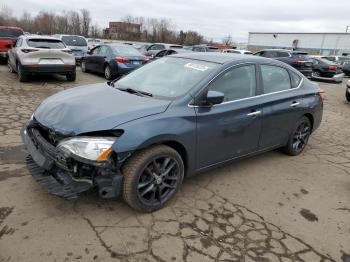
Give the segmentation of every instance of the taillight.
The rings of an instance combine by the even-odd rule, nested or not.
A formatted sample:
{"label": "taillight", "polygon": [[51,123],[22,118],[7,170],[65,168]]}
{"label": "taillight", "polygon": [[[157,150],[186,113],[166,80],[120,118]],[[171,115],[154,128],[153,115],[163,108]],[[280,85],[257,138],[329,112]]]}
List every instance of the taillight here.
{"label": "taillight", "polygon": [[40,51],[37,49],[22,49],[20,50],[24,53],[29,53],[37,51]]}
{"label": "taillight", "polygon": [[73,50],[68,49],[64,49],[66,50],[62,50],[60,51],[70,54],[74,53],[71,51]]}
{"label": "taillight", "polygon": [[325,98],[325,91],[322,89],[320,89],[319,94],[323,101]]}
{"label": "taillight", "polygon": [[144,62],[143,63],[145,64],[149,62],[149,58],[145,56],[144,57]]}
{"label": "taillight", "polygon": [[292,64],[297,65],[301,65],[305,63],[306,62],[302,61],[297,60],[292,62],[294,63]]}
{"label": "taillight", "polygon": [[122,57],[117,57],[113,60],[117,61],[115,62],[124,63],[128,61],[128,58]]}
{"label": "taillight", "polygon": [[333,65],[331,66],[329,66],[328,69],[331,70],[337,70],[337,66]]}

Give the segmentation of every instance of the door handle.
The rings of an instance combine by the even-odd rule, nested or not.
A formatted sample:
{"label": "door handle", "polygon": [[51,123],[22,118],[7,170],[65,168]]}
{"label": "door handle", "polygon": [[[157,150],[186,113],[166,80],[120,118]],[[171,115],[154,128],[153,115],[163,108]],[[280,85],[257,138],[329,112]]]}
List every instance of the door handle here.
{"label": "door handle", "polygon": [[292,107],[296,107],[296,106],[300,105],[300,102],[298,102],[294,101],[290,106]]}
{"label": "door handle", "polygon": [[253,117],[257,116],[261,114],[261,111],[254,111],[252,112],[247,114],[247,116]]}

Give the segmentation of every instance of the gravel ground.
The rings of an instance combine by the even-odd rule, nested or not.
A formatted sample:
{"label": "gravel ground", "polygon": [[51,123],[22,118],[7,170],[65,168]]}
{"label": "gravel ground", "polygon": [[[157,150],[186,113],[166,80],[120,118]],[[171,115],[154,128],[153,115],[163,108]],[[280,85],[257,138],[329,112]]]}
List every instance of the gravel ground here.
{"label": "gravel ground", "polygon": [[297,157],[289,157],[277,151],[230,164],[224,167],[187,179],[178,195],[166,208],[152,214],[141,214],[132,210],[120,200],[101,200],[94,194],[87,194],[74,201],[68,201],[50,195],[40,188],[27,173],[24,163],[24,154],[19,133],[20,129],[40,102],[46,97],[61,90],[84,84],[104,82],[102,77],[78,72],[76,83],[66,82],[64,77],[57,76],[33,78],[29,83],[19,83],[15,74],[8,73],[6,66],[0,65],[0,261],[234,261],[350,261],[350,254],[350,151],[348,139],[350,105],[344,101],[345,84],[335,84],[319,83],[326,93],[323,124],[313,135],[304,153]]}

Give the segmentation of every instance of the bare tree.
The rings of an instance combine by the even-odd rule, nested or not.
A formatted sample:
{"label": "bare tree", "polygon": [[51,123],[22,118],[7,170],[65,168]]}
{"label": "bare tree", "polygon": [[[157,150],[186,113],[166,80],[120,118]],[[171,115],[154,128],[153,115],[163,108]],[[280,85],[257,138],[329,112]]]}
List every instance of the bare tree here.
{"label": "bare tree", "polygon": [[232,45],[233,41],[232,43],[232,36],[230,35],[228,35],[222,39],[222,43],[227,46],[228,46]]}
{"label": "bare tree", "polygon": [[81,31],[82,35],[86,36],[86,38],[89,34],[89,32],[91,21],[91,16],[89,10],[88,10],[84,8],[80,10],[81,14]]}

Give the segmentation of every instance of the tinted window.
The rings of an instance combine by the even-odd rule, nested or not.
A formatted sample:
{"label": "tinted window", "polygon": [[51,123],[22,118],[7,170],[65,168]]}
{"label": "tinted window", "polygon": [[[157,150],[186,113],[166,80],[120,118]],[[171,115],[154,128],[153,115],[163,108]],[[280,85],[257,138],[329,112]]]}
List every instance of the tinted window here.
{"label": "tinted window", "polygon": [[209,90],[218,91],[224,93],[225,97],[224,96],[224,101],[231,101],[240,99],[254,96],[256,87],[255,67],[253,64],[248,66],[244,66],[232,69],[225,73],[216,80],[210,85]]}
{"label": "tinted window", "polygon": [[322,57],[330,61],[336,61],[335,57]]}
{"label": "tinted window", "polygon": [[121,45],[117,46],[112,46],[113,51],[120,54],[127,55],[141,56],[141,53],[135,48],[131,46],[127,45]]}
{"label": "tinted window", "polygon": [[159,52],[156,54],[156,57],[163,57],[167,51],[168,50],[163,50]]}
{"label": "tinted window", "polygon": [[292,88],[294,88],[298,87],[302,79],[303,78],[296,73],[291,71],[290,72],[291,81],[292,85]]}
{"label": "tinted window", "polygon": [[107,55],[108,51],[109,48],[106,46],[101,46],[100,48],[99,55]]}
{"label": "tinted window", "polygon": [[63,35],[62,40],[66,45],[71,46],[87,46],[87,42],[86,41],[83,37],[75,36],[64,36]]}
{"label": "tinted window", "polygon": [[28,39],[27,42],[28,46],[36,48],[53,49],[61,49],[65,48],[65,46],[63,42],[59,40],[51,39]]}
{"label": "tinted window", "polygon": [[165,46],[164,45],[154,44],[156,45],[152,45],[148,50],[160,50],[165,49]]}
{"label": "tinted window", "polygon": [[92,55],[98,55],[100,51],[100,47],[96,47],[98,48],[94,48],[91,52]]}
{"label": "tinted window", "polygon": [[0,29],[0,37],[4,37],[15,38],[20,37],[18,36],[23,35],[23,32],[21,30],[13,29]]}
{"label": "tinted window", "polygon": [[264,91],[265,94],[270,93],[286,90],[290,89],[291,87],[291,83],[289,75],[286,69],[280,67],[267,65],[263,65],[262,64],[261,69]]}
{"label": "tinted window", "polygon": [[212,71],[218,67],[218,64],[208,62],[192,60],[180,58],[168,57],[164,57],[164,58],[156,60],[132,72],[116,82],[116,88],[131,88],[146,92],[151,93],[155,96],[165,97],[168,98],[181,96],[189,91],[200,81],[209,75]]}

